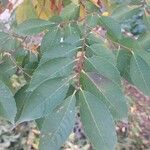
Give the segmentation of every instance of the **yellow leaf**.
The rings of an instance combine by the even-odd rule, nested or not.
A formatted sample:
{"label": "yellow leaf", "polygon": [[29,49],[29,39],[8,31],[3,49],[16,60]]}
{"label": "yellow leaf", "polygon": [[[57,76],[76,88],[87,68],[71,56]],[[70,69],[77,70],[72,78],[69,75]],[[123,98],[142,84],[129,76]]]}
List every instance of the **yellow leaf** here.
{"label": "yellow leaf", "polygon": [[81,4],[80,6],[80,19],[83,19],[85,17],[85,13],[84,9],[85,9]]}
{"label": "yellow leaf", "polygon": [[24,0],[24,2],[20,5],[17,7],[16,12],[16,19],[18,24],[22,23],[23,22],[28,19],[34,18],[38,18],[37,17],[36,13],[32,4],[32,1],[30,0]]}
{"label": "yellow leaf", "polygon": [[71,0],[74,4],[78,5],[79,3],[79,1],[77,0]]}
{"label": "yellow leaf", "polygon": [[34,7],[39,18],[47,20],[49,20],[47,19],[53,15],[53,13],[50,8],[50,0],[32,0],[33,2]]}
{"label": "yellow leaf", "polygon": [[102,16],[109,16],[109,12],[106,11],[102,13]]}

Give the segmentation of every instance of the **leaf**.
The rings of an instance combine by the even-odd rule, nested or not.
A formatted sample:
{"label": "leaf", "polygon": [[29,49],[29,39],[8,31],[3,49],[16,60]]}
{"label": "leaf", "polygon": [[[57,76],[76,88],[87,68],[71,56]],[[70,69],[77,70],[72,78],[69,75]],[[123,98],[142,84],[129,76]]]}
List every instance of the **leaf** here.
{"label": "leaf", "polygon": [[37,88],[30,92],[32,93],[28,98],[26,101],[26,102],[22,111],[21,117],[19,118],[18,122],[28,121],[37,119],[45,116],[52,112],[55,107],[61,103],[66,96],[69,87],[69,83],[72,78],[72,77],[67,78],[59,77],[61,78],[48,79],[41,83]]}
{"label": "leaf", "polygon": [[89,50],[90,48],[90,52],[91,50],[95,56],[96,55],[103,58],[107,59],[107,61],[111,63],[116,64],[114,54],[113,55],[112,50],[108,49],[104,44],[92,44],[91,46],[90,44]]}
{"label": "leaf", "polygon": [[0,51],[11,51],[15,50],[15,49],[17,46],[17,42],[18,42],[13,36],[8,33],[2,32],[0,32],[0,44],[1,42],[0,47]]}
{"label": "leaf", "polygon": [[50,28],[50,27],[54,27],[58,25],[57,23],[49,21],[38,19],[30,19],[28,20],[27,20],[24,22],[18,25],[16,29],[15,30],[15,31],[17,34],[25,36],[26,35],[34,35],[46,30]]}
{"label": "leaf", "polygon": [[118,21],[114,19],[111,17],[100,16],[99,19],[99,24],[105,27],[107,31],[107,34],[113,39],[121,39],[122,38],[121,27],[121,26]]}
{"label": "leaf", "polygon": [[53,15],[53,13],[50,8],[50,1],[48,0],[40,1],[42,0],[32,0],[33,5],[38,17],[41,19],[47,20],[48,19]]}
{"label": "leaf", "polygon": [[34,73],[31,80],[30,85],[28,89],[30,91],[34,90],[35,88],[47,80],[51,78],[58,77],[66,76],[71,74],[73,72],[73,68],[75,64],[74,65],[74,60],[69,58],[63,57],[59,57],[61,58],[57,58],[47,61],[39,66],[34,72]]}
{"label": "leaf", "polygon": [[138,49],[139,47],[139,43],[135,40],[130,37],[124,36],[122,36],[122,39],[116,40],[114,38],[114,44],[116,44],[116,45],[121,47],[122,48],[127,50],[132,51],[132,49]]}
{"label": "leaf", "polygon": [[[143,20],[145,25],[147,26],[145,27],[149,30],[147,31],[150,31],[150,15],[145,9],[145,12],[143,16]],[[149,9],[148,10],[149,12]]]}
{"label": "leaf", "polygon": [[79,96],[80,100],[80,110],[81,120],[86,133],[92,144],[94,149],[110,150],[115,150],[116,142],[117,144],[117,139],[115,131],[115,125],[111,115],[109,111],[102,101],[92,94],[88,92],[84,91],[81,91]]}
{"label": "leaf", "polygon": [[37,17],[37,15],[34,8],[31,0],[24,0],[22,4],[17,7],[16,12],[16,19],[18,24],[22,23],[23,22],[28,19],[38,18]]}
{"label": "leaf", "polygon": [[121,88],[117,86],[112,81],[105,77],[100,74],[98,74],[94,72],[92,74],[92,72],[90,73],[83,73],[82,72],[80,81],[83,89],[90,92],[94,95],[96,96],[103,101],[103,103],[107,106],[111,113],[114,119],[114,120],[118,120],[123,118],[126,117],[127,117],[127,106],[126,104],[124,95]]}
{"label": "leaf", "polygon": [[87,41],[89,45],[96,44],[104,44],[104,41],[98,36],[96,35],[98,34],[95,34],[91,32],[91,34],[90,32],[87,38]]}
{"label": "leaf", "polygon": [[98,3],[96,2],[95,4],[91,3],[93,2],[87,1],[85,5],[86,9],[89,13],[100,13],[99,6],[94,5]]}
{"label": "leaf", "polygon": [[15,99],[14,101],[13,95],[7,86],[1,81],[0,82],[0,116],[5,118],[11,122],[12,123],[14,123],[15,116],[17,111],[16,108]]}
{"label": "leaf", "polygon": [[62,45],[56,45],[55,47],[51,47],[51,49],[49,51],[45,52],[44,53],[42,59],[41,58],[40,64],[42,64],[51,59],[62,57],[68,57],[73,58],[77,51],[80,47],[79,47],[72,45],[64,44],[60,44]]}
{"label": "leaf", "polygon": [[31,76],[36,68],[37,68],[39,62],[38,58],[34,53],[28,52],[24,59],[22,63],[22,66],[24,70],[23,74],[24,72],[24,76],[26,80],[26,81],[30,81],[31,80]]}
{"label": "leaf", "polygon": [[10,59],[7,59],[9,58],[5,56],[5,58],[4,56],[0,62],[0,80],[4,82],[9,88],[12,92],[13,90],[12,85],[10,79],[13,74],[15,74],[15,73],[17,70],[16,66],[14,65]]}
{"label": "leaf", "polygon": [[85,67],[86,71],[88,72],[95,71],[95,70],[99,73],[113,81],[115,84],[120,86],[121,84],[121,78],[118,70],[116,66],[111,62],[107,61],[108,59],[102,57],[96,56],[91,57],[93,58],[86,58]]}
{"label": "leaf", "polygon": [[43,123],[45,119],[45,117],[41,118],[35,120],[36,122],[36,124],[39,130],[41,131]]}
{"label": "leaf", "polygon": [[75,121],[75,97],[76,96],[72,95],[65,100],[61,106],[48,116],[46,117],[42,126],[41,133],[40,143],[39,148],[41,150],[46,150],[50,148],[54,150],[55,150],[59,149],[66,140],[71,132],[73,128]]}
{"label": "leaf", "polygon": [[139,14],[141,11],[141,9],[129,6],[130,5],[124,4],[122,4],[120,5],[114,9],[114,11],[112,13],[112,17],[117,20],[119,20],[119,22],[122,22],[126,20],[131,19],[133,15]]}
{"label": "leaf", "polygon": [[142,37],[138,38],[138,44],[142,47],[140,48],[148,52],[150,51],[150,41],[149,43],[150,39],[150,33],[148,30]]}
{"label": "leaf", "polygon": [[23,108],[26,101],[30,95],[32,93],[27,92],[29,93],[27,93],[26,89],[27,91],[28,85],[24,85],[23,87],[16,92],[14,98],[15,96],[15,100],[17,108],[16,120],[18,120],[21,114]]}
{"label": "leaf", "polygon": [[87,22],[89,27],[92,28],[96,27],[98,25],[99,21],[99,16],[98,16],[94,14],[90,15],[88,15],[87,18]]}
{"label": "leaf", "polygon": [[[60,57],[61,55],[61,58],[63,54],[62,53],[69,50],[67,49],[71,49],[70,50],[74,47],[76,47],[80,45],[77,43],[80,43],[81,39],[79,31],[78,26],[74,25],[68,25],[68,26],[62,29],[58,28],[55,28],[49,31],[44,37],[42,41],[41,47],[41,51],[46,53],[45,56],[47,56],[47,55],[52,58],[56,58],[56,55],[58,55],[61,53]],[[59,53],[57,54],[58,50],[59,51]],[[55,57],[51,56],[54,55],[55,55]],[[55,49],[59,49],[57,50]]]}
{"label": "leaf", "polygon": [[[147,56],[144,57],[142,53],[140,53],[140,56],[136,51],[131,54],[133,54],[131,58],[130,69],[130,73],[131,79],[134,85],[138,87],[143,93],[149,96],[150,94],[150,63],[149,61],[150,55],[147,51]],[[144,51],[143,52],[144,54]],[[148,58],[145,58],[146,57]]]}
{"label": "leaf", "polygon": [[79,17],[79,12],[80,8],[79,10],[79,5],[74,5],[76,4],[72,3],[68,5],[62,10],[61,15],[61,17],[65,20],[77,20]]}
{"label": "leaf", "polygon": [[41,50],[43,53],[42,60],[41,58],[40,64],[41,64],[51,59],[52,59],[60,57],[68,57],[73,58],[76,53],[78,49],[82,47],[81,44],[81,39],[80,34],[78,30],[78,26],[74,26],[70,25],[61,30],[58,28],[56,29],[52,32],[48,32],[44,39],[43,39],[42,43]]}
{"label": "leaf", "polygon": [[130,61],[132,54],[130,51],[124,49],[120,49],[117,55],[117,67],[120,73],[120,75],[129,81],[131,81],[130,76]]}
{"label": "leaf", "polygon": [[57,28],[53,29],[46,33],[44,37],[43,38],[41,45],[41,48],[40,49],[42,53],[46,51],[49,51],[51,47],[57,45],[59,43],[60,43],[62,35],[61,29],[60,28]]}

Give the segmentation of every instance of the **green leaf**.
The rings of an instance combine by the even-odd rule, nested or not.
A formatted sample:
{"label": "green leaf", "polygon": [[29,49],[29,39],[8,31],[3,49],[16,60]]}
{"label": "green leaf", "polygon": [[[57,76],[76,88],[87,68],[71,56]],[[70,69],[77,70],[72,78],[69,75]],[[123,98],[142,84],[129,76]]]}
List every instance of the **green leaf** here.
{"label": "green leaf", "polygon": [[35,120],[36,122],[36,124],[39,130],[41,131],[43,123],[45,119],[45,117],[41,118]]}
{"label": "green leaf", "polygon": [[73,77],[65,78],[59,77],[61,78],[48,79],[41,83],[37,88],[32,91],[31,90],[31,94],[26,101],[20,118],[18,122],[28,121],[37,119],[45,116],[52,112],[55,107],[61,103],[66,96],[69,87],[69,83],[72,78]]}
{"label": "green leaf", "polygon": [[14,99],[13,95],[7,86],[1,81],[0,82],[0,116],[6,118],[8,120],[12,123],[14,123],[15,116],[17,111],[16,108],[15,100]]}
{"label": "green leaf", "polygon": [[22,48],[18,48],[16,49],[18,50],[14,51],[14,58],[16,61],[17,65],[22,66],[22,64],[24,60],[28,53],[28,51],[27,51]]}
{"label": "green leaf", "polygon": [[89,12],[87,13],[94,13],[92,12],[97,13],[99,14],[100,12],[99,7],[98,7],[91,1],[86,1],[86,2],[85,6],[87,11]]}
{"label": "green leaf", "polygon": [[[138,87],[144,94],[149,95],[150,95],[150,60],[149,62],[150,58],[150,54],[147,52],[145,52],[146,53],[148,53],[144,56],[142,56],[143,54],[141,53],[138,54],[136,51],[131,54],[133,54],[131,58],[130,69],[130,73],[131,79],[134,85]],[[144,53],[144,50],[143,52]]]}
{"label": "green leaf", "polygon": [[26,35],[34,35],[46,30],[47,30],[51,27],[54,27],[58,25],[57,23],[49,21],[38,19],[31,19],[27,20],[19,25],[17,27],[15,30],[15,31],[17,34],[25,36]]}
{"label": "green leaf", "polygon": [[[150,30],[150,17],[149,13],[145,11],[143,18],[144,24],[145,24],[147,29],[148,29],[149,32]],[[148,9],[148,11],[149,11],[149,10]]]}
{"label": "green leaf", "polygon": [[68,26],[62,29],[57,28],[53,31],[48,32],[44,38],[42,42],[41,50],[43,53],[42,60],[41,58],[40,64],[44,63],[49,60],[52,59],[60,57],[71,57],[73,58],[79,48],[81,48],[81,39],[80,34],[78,28],[78,26],[74,25],[68,25]]}
{"label": "green leaf", "polygon": [[94,149],[110,150],[115,150],[116,142],[117,144],[117,139],[115,131],[115,125],[111,115],[108,109],[103,103],[102,101],[92,94],[88,92],[84,91],[81,91],[79,96],[80,100],[80,108],[81,120],[86,133],[92,144]]}
{"label": "green leaf", "polygon": [[127,106],[125,100],[124,93],[123,95],[122,89],[112,82],[112,81],[105,77],[100,74],[94,73],[83,73],[82,72],[80,81],[83,89],[90,92],[96,96],[103,101],[103,103],[107,106],[111,113],[114,119],[117,120],[124,118],[122,117],[127,117]]}
{"label": "green leaf", "polygon": [[28,85],[25,85],[15,93],[15,98],[17,109],[16,120],[18,120],[20,116],[25,103],[29,96],[30,96],[31,92],[30,93],[26,91],[28,87]]}
{"label": "green leaf", "polygon": [[92,58],[86,58],[86,61],[85,68],[87,72],[96,71],[104,76],[108,78],[113,82],[118,85],[120,86],[121,84],[121,78],[118,70],[116,66],[111,62],[110,62],[105,58],[97,56],[93,56]]}
{"label": "green leaf", "polygon": [[117,20],[119,20],[119,22],[122,22],[128,19],[131,19],[133,15],[136,15],[140,13],[141,11],[141,9],[140,8],[136,8],[128,5],[126,4],[122,4],[120,5],[114,9],[114,11],[112,13],[112,17]]}
{"label": "green leaf", "polygon": [[121,27],[121,26],[117,20],[115,20],[111,17],[108,17],[102,16],[100,17],[99,18],[99,24],[103,26],[107,29],[107,34],[113,39],[121,39],[122,38]]}
{"label": "green leaf", "polygon": [[72,45],[64,44],[60,44],[62,45],[57,45],[53,47],[51,47],[49,51],[44,52],[40,62],[40,65],[51,59],[53,59],[61,57],[66,57],[73,58],[75,55],[77,51],[80,47],[79,47]]}
{"label": "green leaf", "polygon": [[120,49],[117,55],[117,67],[120,73],[120,75],[129,81],[131,81],[130,76],[130,61],[132,54],[130,51],[124,49]]}
{"label": "green leaf", "polygon": [[14,65],[10,59],[7,59],[9,58],[5,56],[5,58],[4,56],[0,62],[0,80],[4,82],[9,88],[12,92],[13,90],[12,85],[10,79],[13,74],[15,74],[16,70],[17,72],[17,67]]}
{"label": "green leaf", "polygon": [[121,37],[123,38],[116,40],[114,38],[114,44],[118,44],[116,45],[126,49],[127,50],[131,51],[132,49],[139,46],[136,40],[133,39],[129,37],[123,36]]}
{"label": "green leaf", "polygon": [[28,89],[30,91],[34,90],[35,88],[47,80],[51,78],[58,77],[66,76],[71,74],[73,72],[73,68],[75,64],[74,65],[74,60],[69,58],[63,57],[59,57],[61,58],[50,59],[52,60],[47,61],[39,66],[34,72],[34,73],[31,80],[30,85]]}
{"label": "green leaf", "polygon": [[103,46],[104,42],[100,37],[93,33],[89,33],[89,35],[87,37],[87,41],[89,45],[96,44],[102,44]]}
{"label": "green leaf", "polygon": [[0,44],[1,42],[0,47],[0,51],[13,51],[17,46],[17,42],[18,42],[11,34],[3,32],[0,32]]}
{"label": "green leaf", "polygon": [[101,44],[94,44],[90,45],[89,50],[93,52],[93,54],[103,58],[107,59],[107,61],[111,63],[116,64],[114,54],[113,55],[112,50],[108,49],[104,44],[105,43]]}
{"label": "green leaf", "polygon": [[41,52],[49,51],[51,47],[58,44],[59,43],[60,43],[62,35],[61,29],[60,28],[56,28],[54,29],[53,29],[46,33],[44,37],[43,38],[41,45],[41,49],[40,47]]}
{"label": "green leaf", "polygon": [[77,20],[79,17],[79,10],[80,12],[79,6],[74,4],[75,3],[72,3],[68,5],[62,10],[61,15],[61,17],[65,20]]}
{"label": "green leaf", "polygon": [[22,63],[22,67],[23,67],[25,72],[28,73],[26,74],[24,74],[26,78],[26,76],[28,74],[31,75],[32,75],[32,74],[37,67],[39,62],[38,57],[34,54],[30,52],[28,52],[28,53],[25,57]]}
{"label": "green leaf", "polygon": [[150,33],[148,30],[142,37],[138,38],[138,43],[141,47],[141,49],[146,50],[144,51],[150,52],[150,41],[149,43],[150,39]]}
{"label": "green leaf", "polygon": [[99,21],[99,17],[97,15],[93,14],[92,15],[88,15],[87,17],[87,21],[88,25],[92,28],[93,26],[93,28],[97,26]]}
{"label": "green leaf", "polygon": [[56,150],[60,149],[60,148],[64,142],[65,142],[72,130],[75,122],[75,96],[73,95],[69,97],[68,97],[61,106],[52,113],[46,117],[44,121],[42,126],[41,133],[39,149],[42,150],[46,150],[50,148],[51,149]]}
{"label": "green leaf", "polygon": [[71,45],[78,46],[78,43],[80,43],[81,37],[80,38],[80,33],[77,25],[74,24],[74,25],[69,24],[68,26],[62,29],[60,28],[54,28],[54,29],[49,31],[44,37],[42,41],[41,47],[41,51],[44,52],[46,52],[51,51],[51,47],[53,50],[53,48],[58,47],[62,47],[67,45],[69,46]]}

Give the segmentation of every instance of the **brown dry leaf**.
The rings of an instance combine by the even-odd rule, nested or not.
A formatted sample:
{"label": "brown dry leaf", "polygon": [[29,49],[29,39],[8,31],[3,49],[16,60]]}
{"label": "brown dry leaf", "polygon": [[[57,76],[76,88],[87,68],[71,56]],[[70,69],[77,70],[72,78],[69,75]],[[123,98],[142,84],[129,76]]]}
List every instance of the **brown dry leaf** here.
{"label": "brown dry leaf", "polygon": [[60,14],[61,11],[63,7],[63,0],[51,0],[50,7],[54,14]]}

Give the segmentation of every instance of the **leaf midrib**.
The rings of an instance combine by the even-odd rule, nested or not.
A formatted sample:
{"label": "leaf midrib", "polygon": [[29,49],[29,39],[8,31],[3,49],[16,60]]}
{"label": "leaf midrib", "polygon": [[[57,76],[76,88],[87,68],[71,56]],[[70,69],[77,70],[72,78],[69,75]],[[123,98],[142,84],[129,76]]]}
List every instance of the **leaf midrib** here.
{"label": "leaf midrib", "polygon": [[[97,69],[97,67],[90,61],[91,60],[86,57],[86,59],[96,70],[100,73]],[[107,61],[107,63],[111,64],[116,70],[115,70],[118,74],[118,78],[119,76],[120,77],[119,72],[117,69],[118,68],[111,63]],[[106,77],[113,82],[119,89],[120,87],[119,83],[114,82],[110,77]],[[94,58],[93,56],[92,58]],[[97,57],[98,57],[98,56],[97,55]],[[119,78],[119,79],[120,79],[120,78]]]}
{"label": "leaf midrib", "polygon": [[90,80],[95,86],[96,87],[99,92],[100,90],[100,92],[111,106],[113,107],[111,108],[115,108],[112,110],[115,110],[119,115],[119,111],[117,109],[109,100],[105,95],[105,93],[104,95],[101,89],[99,89],[99,88],[91,78],[87,73],[83,72]]}
{"label": "leaf midrib", "polygon": [[71,98],[67,108],[64,114],[62,120],[61,118],[60,123],[58,127],[52,134],[53,135],[49,137],[52,139],[55,137],[53,136],[57,136],[56,135],[59,130],[61,125],[64,120],[64,118],[65,118],[68,111],[71,103],[75,94],[73,94]]}
{"label": "leaf midrib", "polygon": [[[50,76],[41,81],[41,82],[39,82],[37,86],[36,86],[32,89],[32,91],[35,90],[35,89],[48,80],[53,78],[54,75],[55,76],[57,73],[59,73],[59,72],[70,65],[75,62],[75,60],[71,61],[66,65],[61,68],[53,73]],[[46,62],[42,64],[40,67],[41,67],[43,64],[48,63]],[[32,80],[31,80],[31,83],[32,83]],[[34,74],[33,77],[34,77]],[[33,80],[34,81],[34,80]],[[30,88],[29,88],[30,89]],[[30,91],[30,90],[29,90]]]}
{"label": "leaf midrib", "polygon": [[92,112],[91,108],[86,100],[86,97],[83,91],[81,90],[82,93],[86,104],[88,108],[94,123],[99,133],[98,135],[100,136],[103,142],[103,143],[107,145],[107,142],[104,140],[102,134],[101,136],[101,132],[97,124],[95,119],[94,118],[93,112]]}
{"label": "leaf midrib", "polygon": [[139,64],[134,53],[135,52],[131,52],[133,53],[133,58],[134,58],[137,65],[139,71],[144,82],[145,86],[147,90],[148,92],[149,90],[148,85],[147,85],[142,72],[140,68]]}
{"label": "leaf midrib", "polygon": [[[52,96],[56,94],[54,93],[56,93],[64,86],[70,81],[73,77],[69,79],[56,90],[47,98],[42,101],[43,102],[37,105],[35,106],[37,107],[32,108],[32,111],[36,110],[39,106],[44,104],[45,103],[50,99],[48,98],[54,97]],[[26,107],[25,106],[23,110],[28,106],[28,104]],[[32,95],[29,97],[30,98]]]}

